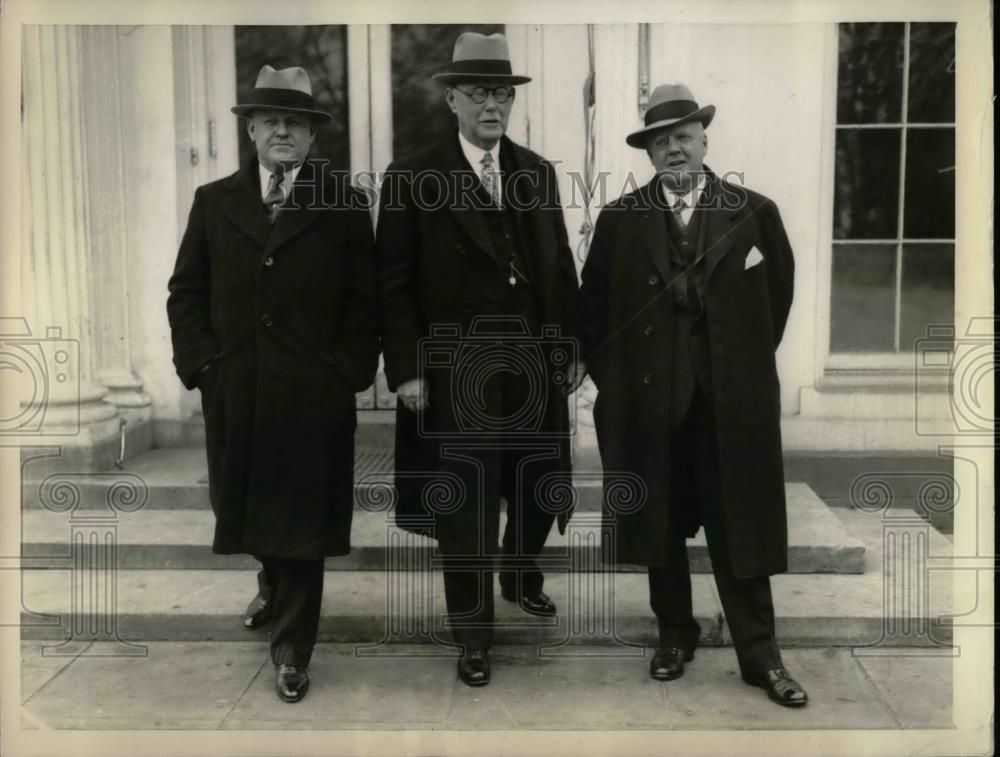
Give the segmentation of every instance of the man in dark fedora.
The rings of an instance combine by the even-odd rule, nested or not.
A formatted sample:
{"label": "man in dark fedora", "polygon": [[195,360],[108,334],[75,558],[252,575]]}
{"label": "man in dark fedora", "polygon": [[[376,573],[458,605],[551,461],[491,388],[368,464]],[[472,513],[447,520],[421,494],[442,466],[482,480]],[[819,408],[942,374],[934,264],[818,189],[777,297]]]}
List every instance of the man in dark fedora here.
{"label": "man in dark fedora", "polygon": [[289,703],[303,698],[309,686],[307,668],[317,636],[323,588],[324,557],[349,553],[353,503],[353,446],[356,421],[355,394],[371,385],[378,364],[377,287],[371,222],[362,202],[344,180],[337,182],[322,162],[307,159],[318,126],[332,116],[315,108],[308,72],[298,67],[276,70],[265,64],[249,101],[231,109],[244,119],[257,156],[232,175],[197,188],[169,287],[168,310],[176,371],[187,389],[199,387],[205,421],[210,497],[216,520],[213,551],[220,554],[250,553],[261,561],[257,596],[249,605],[244,622],[249,629],[270,625],[278,697]]}
{"label": "man in dark fedora", "polygon": [[601,212],[582,276],[580,320],[583,357],[598,388],[595,421],[604,470],[637,473],[647,484],[647,503],[636,512],[618,513],[605,501],[605,545],[616,562],[648,565],[650,602],[659,624],[659,643],[649,671],[654,680],[671,680],[683,674],[701,634],[694,617],[685,539],[704,527],[720,599],[744,680],[765,689],[772,700],[791,707],[806,704],[806,691],[786,673],[777,644],[769,576],[787,570],[787,526],[780,432],[780,399],[775,357],[792,301],[794,266],[792,252],[775,203],[764,196],[721,179],[703,164],[714,106],[700,107],[686,86],[665,84],[652,92],[643,128],[627,136],[628,145],[645,151],[657,173],[647,185],[618,199]]}
{"label": "man in dark fedora", "polygon": [[[442,135],[441,141],[391,164],[383,184],[377,238],[380,269],[383,348],[388,385],[397,392],[396,460],[397,524],[436,537],[442,556],[449,624],[460,651],[457,674],[468,685],[485,685],[490,679],[488,652],[494,632],[493,564],[499,538],[500,497],[508,503],[499,576],[502,597],[534,616],[554,616],[557,608],[543,590],[544,577],[536,562],[556,514],[541,493],[546,484],[569,474],[568,393],[583,376],[575,356],[577,275],[558,198],[556,173],[551,163],[505,136],[517,86],[531,79],[512,72],[505,36],[466,32],[457,37],[450,68],[433,78],[445,85],[445,101],[456,117],[457,130]],[[448,481],[454,485],[448,502],[434,502],[433,492]]]}

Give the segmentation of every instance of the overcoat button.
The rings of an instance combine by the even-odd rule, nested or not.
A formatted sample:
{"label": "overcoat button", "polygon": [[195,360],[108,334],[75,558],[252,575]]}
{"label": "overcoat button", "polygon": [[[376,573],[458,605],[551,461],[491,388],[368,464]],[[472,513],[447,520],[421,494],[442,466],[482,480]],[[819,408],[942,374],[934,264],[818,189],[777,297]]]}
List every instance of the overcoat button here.
{"label": "overcoat button", "polygon": [[644,385],[649,385],[652,383],[652,376],[648,374],[645,374],[642,379]]}
{"label": "overcoat button", "polygon": [[651,325],[647,325],[644,329],[643,333],[648,336],[652,335],[655,331],[654,327]]}
{"label": "overcoat button", "polygon": [[270,314],[265,314],[261,317],[261,321],[264,326],[270,326],[273,324],[273,320]]}
{"label": "overcoat button", "polygon": [[648,283],[650,286],[654,286],[658,283],[659,279],[656,275],[649,276]]}
{"label": "overcoat button", "polygon": [[473,310],[473,304],[469,301],[465,301],[462,305],[462,311],[466,313],[471,313]]}
{"label": "overcoat button", "polygon": [[455,248],[456,252],[460,254],[464,254],[465,250],[464,246],[460,243],[456,243]]}
{"label": "overcoat button", "polygon": [[272,256],[268,256],[263,262],[265,266],[269,267],[273,265],[274,261],[273,257]]}

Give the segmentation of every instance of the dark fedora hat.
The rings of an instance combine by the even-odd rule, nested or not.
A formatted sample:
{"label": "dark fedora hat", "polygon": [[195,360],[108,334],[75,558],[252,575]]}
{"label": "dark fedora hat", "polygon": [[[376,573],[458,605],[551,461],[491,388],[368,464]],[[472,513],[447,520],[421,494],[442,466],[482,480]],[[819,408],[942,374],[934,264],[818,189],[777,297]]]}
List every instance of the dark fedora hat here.
{"label": "dark fedora hat", "polygon": [[490,80],[502,81],[511,84],[521,84],[531,81],[530,76],[514,75],[512,71],[507,40],[503,34],[497,33],[488,36],[474,32],[464,32],[457,38],[454,48],[452,62],[447,70],[433,75],[433,79],[447,84],[451,84],[463,81]]}
{"label": "dark fedora hat", "polygon": [[655,88],[650,97],[644,117],[644,127],[628,135],[625,140],[629,146],[640,149],[645,149],[647,139],[651,133],[668,126],[675,126],[693,121],[700,121],[704,127],[708,127],[715,115],[715,105],[699,106],[688,87],[683,84],[665,84]]}
{"label": "dark fedora hat", "polygon": [[249,102],[239,104],[230,108],[233,113],[247,119],[253,111],[261,109],[294,112],[310,115],[315,122],[326,122],[332,120],[332,114],[316,109],[308,74],[302,67],[291,67],[276,71],[272,66],[265,64],[259,73]]}

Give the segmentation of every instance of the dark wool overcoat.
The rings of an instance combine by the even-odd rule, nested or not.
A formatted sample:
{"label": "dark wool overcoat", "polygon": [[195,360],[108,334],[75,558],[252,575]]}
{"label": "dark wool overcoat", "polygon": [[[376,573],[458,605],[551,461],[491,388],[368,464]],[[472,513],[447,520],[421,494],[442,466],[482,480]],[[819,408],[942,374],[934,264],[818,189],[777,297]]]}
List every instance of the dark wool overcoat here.
{"label": "dark wool overcoat", "polygon": [[558,514],[561,529],[569,515],[566,487],[570,472],[568,403],[561,382],[577,348],[577,273],[568,240],[553,166],[531,151],[502,137],[500,155],[505,203],[512,208],[513,226],[531,285],[539,327],[516,347],[531,366],[542,366],[522,415],[510,422],[498,420],[516,415],[500,406],[499,382],[490,382],[490,334],[495,333],[490,317],[505,314],[506,261],[498,256],[485,214],[473,196],[481,181],[465,160],[456,132],[442,142],[392,163],[383,182],[377,235],[380,275],[383,349],[387,382],[392,390],[408,380],[423,376],[429,388],[429,408],[418,416],[397,402],[395,454],[397,500],[396,519],[401,527],[423,533],[450,540],[452,551],[477,551],[483,538],[492,550],[499,505],[497,483],[504,445],[521,453],[521,488],[526,506]]}
{"label": "dark wool overcoat", "polygon": [[[698,212],[706,212],[699,278],[710,347],[711,401],[716,427],[724,514],[734,572],[739,577],[775,574],[787,570],[787,527],[780,430],[780,399],[775,357],[792,301],[794,265],[792,251],[775,203],[763,196],[710,174]],[[674,306],[667,286],[671,277],[666,219],[654,181],[602,209],[582,275],[580,321],[583,353],[598,390],[594,417],[605,474],[605,530],[618,563],[664,564],[671,509],[669,456],[670,448],[669,406]],[[616,506],[612,489],[635,480],[645,483],[645,503],[637,509]]]}
{"label": "dark wool overcoat", "polygon": [[176,371],[186,388],[200,387],[205,421],[211,504],[217,518],[213,551],[308,559],[348,553],[353,505],[353,442],[356,423],[355,394],[371,385],[378,364],[377,289],[371,221],[362,195],[323,171],[323,164],[304,161],[289,198],[272,226],[262,203],[257,160],[232,175],[198,188],[169,285],[168,310]]}

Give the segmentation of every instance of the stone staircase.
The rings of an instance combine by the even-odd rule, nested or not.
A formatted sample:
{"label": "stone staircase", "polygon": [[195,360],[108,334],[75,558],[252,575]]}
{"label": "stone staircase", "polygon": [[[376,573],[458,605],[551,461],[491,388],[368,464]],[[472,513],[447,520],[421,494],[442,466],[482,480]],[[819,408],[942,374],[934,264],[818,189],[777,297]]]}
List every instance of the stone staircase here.
{"label": "stone staircase", "polygon": [[[46,472],[43,461],[24,464],[22,493],[22,638],[72,642],[88,639],[121,640],[121,646],[155,640],[253,640],[262,634],[242,628],[241,613],[256,591],[255,560],[246,556],[222,556],[211,553],[213,518],[208,499],[204,452],[198,448],[156,449],[136,457],[122,471],[76,474]],[[902,551],[884,551],[885,518],[843,509],[832,510],[804,483],[789,483],[789,573],[773,578],[778,636],[784,645],[877,645],[890,632],[893,646],[932,646],[950,641],[950,628],[938,618],[951,612],[950,579],[945,571],[914,587]],[[358,490],[350,556],[328,559],[320,640],[363,643],[376,652],[390,642],[426,642],[415,649],[434,650],[433,640],[445,640],[443,590],[432,541],[396,529],[390,512],[369,504],[386,500],[363,490],[391,481],[391,458],[384,445],[360,448],[356,468]],[[611,651],[655,642],[656,628],[649,606],[645,572],[628,566],[603,567],[600,552],[600,476],[587,470],[576,477],[577,509],[566,535],[553,530],[542,557],[547,590],[561,610],[558,619],[533,618],[497,598],[497,644],[541,644],[563,654],[575,643],[599,644]],[[689,543],[696,611],[706,644],[730,644],[702,536]],[[950,556],[950,541],[925,523],[909,520],[902,524],[934,557]],[[901,600],[913,593],[918,601]]]}

